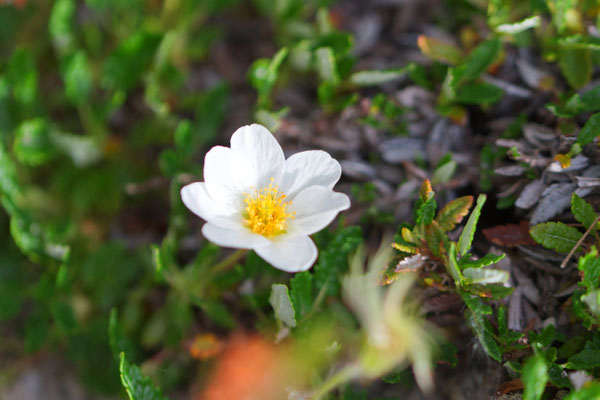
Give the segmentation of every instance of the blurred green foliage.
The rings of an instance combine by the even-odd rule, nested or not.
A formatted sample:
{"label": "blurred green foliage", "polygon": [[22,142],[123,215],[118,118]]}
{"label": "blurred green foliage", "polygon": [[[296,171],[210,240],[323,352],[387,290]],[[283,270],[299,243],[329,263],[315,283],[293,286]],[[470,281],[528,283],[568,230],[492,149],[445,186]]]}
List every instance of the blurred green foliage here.
{"label": "blurred green foliage", "polygon": [[[332,115],[366,98],[369,106],[359,122],[395,135],[407,134],[406,110],[378,86],[406,78],[437,96],[437,112],[461,124],[472,106],[485,110],[505,97],[505,90],[489,75],[503,60],[507,46],[536,47],[543,61],[555,64],[568,87],[559,93],[551,81],[540,81],[541,89],[554,90],[548,110],[565,120],[600,110],[600,90],[597,85],[583,92],[600,60],[600,42],[594,32],[600,20],[595,0],[446,0],[454,14],[438,24],[453,32],[477,18],[485,20],[490,35],[455,45],[422,35],[417,45],[431,63],[399,65],[380,70],[358,70],[353,35],[339,28],[326,0],[81,0],[31,1],[0,6],[0,322],[16,340],[0,342],[0,354],[17,352],[22,358],[43,351],[62,352],[91,391],[137,399],[164,398],[157,386],[166,392],[196,379],[194,366],[204,374],[208,363],[195,361],[186,346],[198,334],[209,330],[225,334],[237,328],[253,328],[267,336],[288,335],[302,344],[317,343],[323,345],[309,353],[318,370],[310,383],[319,384],[336,357],[346,360],[363,337],[355,316],[345,307],[340,295],[349,260],[364,240],[361,227],[341,225],[314,236],[321,254],[313,270],[291,277],[274,269],[253,253],[231,255],[200,239],[197,220],[180,203],[179,188],[200,176],[204,151],[221,140],[220,133],[237,105],[239,85],[255,90],[254,119],[274,131],[290,109],[276,100],[277,89],[302,78],[314,85],[314,106]],[[588,246],[578,262],[584,277],[572,297],[573,314],[589,329],[571,338],[563,337],[550,325],[523,342],[524,333],[508,330],[505,306],[493,310],[488,301],[508,296],[505,272],[487,267],[503,258],[492,254],[476,259],[469,253],[485,196],[479,198],[457,242],[448,235],[469,211],[474,198],[462,196],[438,212],[432,189],[425,186],[415,206],[415,223],[401,225],[396,238],[399,259],[419,252],[442,264],[452,281],[432,273],[423,282],[459,293],[466,306],[466,319],[491,358],[522,374],[526,398],[542,398],[547,380],[557,387],[571,387],[563,372],[578,369],[598,374],[600,341],[596,328],[600,312],[597,248]],[[208,59],[228,37],[227,19],[241,16],[267,24],[272,33],[271,53],[219,74],[207,67]],[[535,226],[531,234],[546,247],[567,253],[583,235],[579,230],[556,221]],[[363,220],[390,224],[392,218],[374,207],[374,185],[354,189],[357,203],[369,204]],[[571,209],[575,218],[596,235],[597,215],[588,203],[574,195]],[[504,155],[490,144],[481,153],[481,188],[490,190],[493,162]],[[566,159],[577,154],[597,136],[599,113],[585,123]],[[458,164],[448,154],[435,166],[434,185],[451,180]],[[570,394],[569,398],[597,398],[598,386],[593,384]],[[527,119],[522,115],[502,136],[516,137]],[[506,353],[525,350],[530,354],[523,363],[506,360]],[[440,358],[456,364],[455,348],[446,342]],[[345,387],[341,398],[366,398],[366,391]],[[402,369],[386,381],[409,380]],[[245,75],[236,81],[239,66]]]}

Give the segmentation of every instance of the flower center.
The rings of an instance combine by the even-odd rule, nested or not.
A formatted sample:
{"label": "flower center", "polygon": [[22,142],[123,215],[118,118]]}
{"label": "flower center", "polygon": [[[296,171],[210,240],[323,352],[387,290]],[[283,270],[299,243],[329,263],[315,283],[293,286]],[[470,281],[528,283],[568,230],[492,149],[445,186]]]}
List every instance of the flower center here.
{"label": "flower center", "polygon": [[254,189],[254,194],[247,194],[244,201],[246,205],[244,217],[246,226],[253,232],[269,238],[285,232],[287,219],[294,218],[294,213],[291,214],[286,211],[287,207],[292,202],[284,202],[286,195],[278,192],[278,186],[273,186],[273,178],[271,178],[271,182],[268,187],[258,190]]}

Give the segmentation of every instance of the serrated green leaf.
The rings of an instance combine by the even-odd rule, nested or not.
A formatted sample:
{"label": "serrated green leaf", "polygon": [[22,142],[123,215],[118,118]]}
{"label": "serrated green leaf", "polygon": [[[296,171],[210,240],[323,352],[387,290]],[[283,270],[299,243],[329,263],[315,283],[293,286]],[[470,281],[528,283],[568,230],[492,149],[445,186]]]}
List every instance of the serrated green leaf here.
{"label": "serrated green leaf", "polygon": [[523,400],[540,400],[543,394],[548,380],[548,368],[543,356],[537,354],[528,359],[523,366],[521,379],[522,379],[524,387]]}
{"label": "serrated green leaf", "polygon": [[503,283],[507,282],[510,274],[506,271],[501,270],[486,268],[467,268],[462,271],[463,276],[471,283],[480,284],[486,284]]}
{"label": "serrated green leaf", "polygon": [[530,234],[535,241],[547,248],[563,253],[568,253],[577,243],[583,234],[575,228],[560,222],[548,222],[536,225],[530,229]]}
{"label": "serrated green leaf", "polygon": [[470,268],[480,268],[497,263],[505,257],[505,254],[495,255],[491,253],[487,253],[485,256],[477,260],[472,260],[467,257],[461,258],[458,262],[458,264],[461,269]]}
{"label": "serrated green leaf", "polygon": [[562,72],[570,86],[576,89],[580,88],[586,85],[590,80],[592,72],[592,63],[590,49],[568,48],[562,48],[558,53],[558,61]]}
{"label": "serrated green leaf", "polygon": [[427,244],[428,250],[436,257],[441,258],[445,248],[448,241],[447,235],[445,233],[434,220],[431,224],[425,225],[424,232],[424,238]]}
{"label": "serrated green leaf", "polygon": [[[576,220],[582,223],[587,230],[594,222],[598,216],[591,205],[585,200],[578,196],[577,194],[573,193],[571,200],[571,211]],[[600,227],[597,223],[594,229],[596,230]]]}
{"label": "serrated green leaf", "polygon": [[167,397],[163,395],[161,391],[154,386],[152,382],[148,377],[144,376],[138,366],[129,363],[124,353],[121,353],[120,360],[120,373],[121,381],[127,393],[130,400],[167,400]]}
{"label": "serrated green leaf", "polygon": [[596,137],[600,135],[600,113],[595,113],[597,114],[592,115],[581,129],[578,134],[577,141],[582,147],[592,142]]}
{"label": "serrated green leaf", "polygon": [[273,284],[271,288],[271,293],[269,299],[269,301],[274,311],[276,319],[288,327],[292,328],[296,326],[295,312],[289,295],[287,286],[283,284]]}
{"label": "serrated green leaf", "polygon": [[357,72],[351,75],[349,79],[349,82],[354,85],[363,87],[364,86],[375,86],[387,83],[396,80],[405,76],[406,72],[406,68],[396,68],[398,69],[376,70],[366,70]]}
{"label": "serrated green leaf", "polygon": [[302,317],[308,314],[312,308],[313,303],[312,284],[313,275],[308,270],[295,275],[290,281],[290,293],[296,316]]}
{"label": "serrated green leaf", "polygon": [[450,202],[439,211],[435,218],[436,221],[444,231],[451,231],[456,225],[462,221],[463,217],[467,215],[470,208],[473,202],[473,196],[463,196]]}
{"label": "serrated green leaf", "polygon": [[463,230],[459,238],[458,245],[458,254],[463,257],[470,249],[474,236],[476,228],[477,223],[481,213],[481,210],[487,198],[485,194],[480,194],[477,199],[476,205],[471,213]]}
{"label": "serrated green leaf", "polygon": [[585,345],[582,351],[570,357],[566,365],[566,368],[579,370],[580,369],[590,370],[600,366],[600,345],[596,342],[592,340],[588,340]]}
{"label": "serrated green leaf", "polygon": [[469,80],[473,80],[477,78],[487,70],[497,59],[502,49],[500,40],[497,38],[492,38],[494,39],[487,40],[479,44],[469,55],[464,63],[465,69],[463,79]]}
{"label": "serrated green leaf", "polygon": [[578,268],[583,274],[582,284],[585,286],[588,291],[600,288],[600,258],[598,258],[598,252],[596,247],[592,246],[591,250],[586,254],[578,259]]}
{"label": "serrated green leaf", "polygon": [[529,338],[531,343],[535,345],[535,350],[543,349],[549,346],[555,340],[556,334],[556,327],[552,324],[545,326],[538,334],[534,331],[529,331]]}
{"label": "serrated green leaf", "polygon": [[324,82],[326,82],[333,86],[337,86],[340,82],[340,78],[337,66],[336,58],[333,50],[329,47],[320,47],[315,52],[315,56],[316,68],[320,78]]}
{"label": "serrated green leaf", "polygon": [[457,102],[465,104],[490,104],[495,102],[501,98],[503,94],[502,89],[492,84],[484,82],[474,82],[465,84],[456,89],[456,92],[454,98]]}
{"label": "serrated green leaf", "polygon": [[498,362],[502,362],[502,352],[495,339],[493,329],[489,321],[485,317],[470,310],[470,316],[469,321],[485,351],[490,357]]}
{"label": "serrated green leaf", "polygon": [[416,225],[420,224],[427,225],[431,224],[434,220],[435,213],[437,208],[437,202],[432,198],[419,205],[417,212]]}

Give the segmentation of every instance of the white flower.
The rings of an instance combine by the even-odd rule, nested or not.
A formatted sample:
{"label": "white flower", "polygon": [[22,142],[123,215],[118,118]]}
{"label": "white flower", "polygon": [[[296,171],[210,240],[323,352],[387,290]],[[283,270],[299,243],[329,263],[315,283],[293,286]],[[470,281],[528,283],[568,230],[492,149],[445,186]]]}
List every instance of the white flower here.
{"label": "white flower", "polygon": [[270,132],[263,126],[256,124],[240,128],[231,136],[231,147],[215,146],[206,154],[204,165],[204,182],[196,182],[181,188],[182,202],[194,213],[207,221],[201,230],[207,239],[220,246],[255,250],[258,255],[277,268],[289,272],[303,271],[311,267],[317,256],[316,246],[308,236],[322,229],[332,222],[338,212],[350,208],[349,196],[331,190],[342,174],[340,164],[327,153],[319,150],[301,152],[293,155],[286,160],[279,144]]}

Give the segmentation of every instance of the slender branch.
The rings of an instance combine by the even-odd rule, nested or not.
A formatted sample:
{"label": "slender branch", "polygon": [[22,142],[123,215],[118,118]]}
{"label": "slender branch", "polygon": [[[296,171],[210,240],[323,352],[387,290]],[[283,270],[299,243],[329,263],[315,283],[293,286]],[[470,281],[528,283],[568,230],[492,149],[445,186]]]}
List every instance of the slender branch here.
{"label": "slender branch", "polygon": [[355,364],[349,364],[344,367],[334,374],[323,383],[314,393],[311,400],[320,400],[328,393],[332,390],[357,376],[359,372],[359,367]]}
{"label": "slender branch", "polygon": [[571,250],[563,261],[559,267],[564,268],[578,247],[582,244],[585,239],[600,220],[600,215],[599,215],[590,226],[579,240]]}
{"label": "slender branch", "polygon": [[248,250],[244,249],[239,249],[226,258],[215,265],[213,267],[211,271],[214,273],[222,272],[227,270],[235,266],[238,261],[246,254]]}

